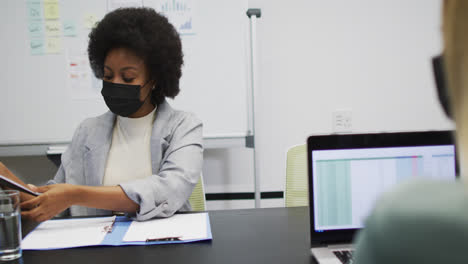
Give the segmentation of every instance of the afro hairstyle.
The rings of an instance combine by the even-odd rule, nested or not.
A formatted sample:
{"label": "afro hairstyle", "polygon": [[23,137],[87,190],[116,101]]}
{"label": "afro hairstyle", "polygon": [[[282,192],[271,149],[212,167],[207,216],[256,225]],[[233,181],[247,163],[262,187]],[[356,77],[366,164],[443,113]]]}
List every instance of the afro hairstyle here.
{"label": "afro hairstyle", "polygon": [[150,8],[119,8],[107,14],[92,30],[89,35],[88,54],[91,67],[96,77],[102,80],[104,73],[104,63],[108,52],[114,48],[128,48],[144,61],[146,67],[147,67],[150,80],[156,82],[156,89],[153,90],[151,97],[154,104],[158,105],[164,101],[165,97],[174,98],[179,92],[179,81],[182,74],[181,70],[183,63],[183,56],[181,40],[177,31],[169,22],[167,18]]}

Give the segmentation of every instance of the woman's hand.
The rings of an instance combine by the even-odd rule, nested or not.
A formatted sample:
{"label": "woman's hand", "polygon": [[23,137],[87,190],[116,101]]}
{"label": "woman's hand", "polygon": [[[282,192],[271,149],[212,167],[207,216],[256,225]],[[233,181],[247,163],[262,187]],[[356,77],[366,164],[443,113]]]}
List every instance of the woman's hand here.
{"label": "woman's hand", "polygon": [[21,203],[22,213],[21,212],[22,217],[36,221],[36,222],[40,222],[48,220],[52,218],[59,213],[70,207],[74,202],[75,193],[77,189],[75,185],[67,184],[53,184],[55,185],[50,185],[32,188],[35,191],[42,193],[42,194],[30,200]]}
{"label": "woman's hand", "polygon": [[[0,163],[0,175],[1,175],[21,185],[25,187],[28,187],[24,182],[17,177],[1,162]],[[20,192],[20,200],[22,201],[26,201],[32,199],[34,196],[31,195],[26,193]],[[5,187],[3,188],[8,189],[10,188],[5,188]]]}
{"label": "woman's hand", "polygon": [[11,179],[14,175],[1,161],[0,163],[0,175],[4,176]]}
{"label": "woman's hand", "polygon": [[66,184],[55,184],[40,187],[28,186],[33,190],[42,194],[30,200],[21,203],[22,213],[22,217],[30,219],[38,222],[45,221],[52,218],[59,213],[73,205],[116,211],[134,213],[139,210],[139,205],[128,197],[120,186],[89,186]]}

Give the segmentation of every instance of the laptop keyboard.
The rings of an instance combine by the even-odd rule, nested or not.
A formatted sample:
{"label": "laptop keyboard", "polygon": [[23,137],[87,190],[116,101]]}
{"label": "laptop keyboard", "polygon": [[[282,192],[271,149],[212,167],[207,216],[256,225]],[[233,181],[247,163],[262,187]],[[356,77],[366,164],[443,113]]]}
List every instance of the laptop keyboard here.
{"label": "laptop keyboard", "polygon": [[339,251],[333,251],[333,252],[340,261],[344,264],[352,264],[353,262],[352,255],[353,251],[349,250],[343,250]]}

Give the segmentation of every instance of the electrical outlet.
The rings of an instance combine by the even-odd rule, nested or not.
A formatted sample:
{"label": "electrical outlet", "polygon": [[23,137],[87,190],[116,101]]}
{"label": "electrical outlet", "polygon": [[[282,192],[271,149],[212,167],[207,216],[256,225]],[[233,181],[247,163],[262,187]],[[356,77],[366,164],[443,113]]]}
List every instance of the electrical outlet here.
{"label": "electrical outlet", "polygon": [[336,133],[347,133],[352,132],[352,110],[347,109],[349,110],[337,110],[333,112],[332,120],[333,124],[333,131]]}

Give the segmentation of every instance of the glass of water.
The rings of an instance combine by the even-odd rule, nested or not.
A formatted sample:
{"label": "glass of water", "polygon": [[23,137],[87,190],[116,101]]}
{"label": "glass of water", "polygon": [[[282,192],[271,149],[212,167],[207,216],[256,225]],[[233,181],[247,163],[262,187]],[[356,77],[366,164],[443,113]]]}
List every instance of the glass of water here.
{"label": "glass of water", "polygon": [[0,261],[14,260],[21,257],[22,253],[21,248],[21,237],[22,239],[21,230],[20,197],[18,191],[10,190],[0,190]]}

